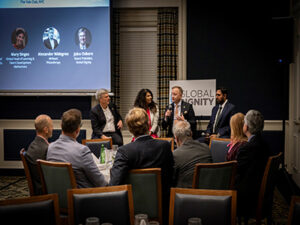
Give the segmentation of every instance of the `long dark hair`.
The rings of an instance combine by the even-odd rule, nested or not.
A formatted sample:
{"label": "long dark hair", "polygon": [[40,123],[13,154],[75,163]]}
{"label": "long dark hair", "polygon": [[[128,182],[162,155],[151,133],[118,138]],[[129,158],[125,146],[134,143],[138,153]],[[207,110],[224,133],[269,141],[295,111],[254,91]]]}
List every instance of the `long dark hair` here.
{"label": "long dark hair", "polygon": [[134,107],[139,107],[144,109],[147,110],[146,98],[146,94],[149,93],[152,97],[152,101],[148,106],[150,110],[154,113],[156,113],[157,109],[157,105],[153,100],[153,95],[151,91],[152,90],[146,89],[142,89],[138,92],[137,96],[135,100]]}

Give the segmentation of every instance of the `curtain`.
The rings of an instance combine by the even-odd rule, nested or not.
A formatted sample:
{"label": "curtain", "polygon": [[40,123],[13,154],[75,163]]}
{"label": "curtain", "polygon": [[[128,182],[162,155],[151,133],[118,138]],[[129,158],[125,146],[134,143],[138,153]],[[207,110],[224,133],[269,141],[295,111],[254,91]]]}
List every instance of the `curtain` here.
{"label": "curtain", "polygon": [[[159,104],[160,118],[164,119],[164,114],[165,108],[169,103],[169,80],[177,80],[178,48],[178,12],[177,8],[159,8],[158,11],[158,74],[158,100]],[[161,131],[161,137],[166,137],[166,131]]]}
{"label": "curtain", "polygon": [[111,80],[112,84],[111,83],[112,90],[110,90],[114,93],[114,97],[112,99],[112,100],[116,105],[119,111],[120,103],[120,63],[119,58],[120,42],[119,37],[120,39],[120,13],[119,9],[113,9],[113,15],[112,20],[113,18],[112,25],[113,23],[112,32],[112,76]]}

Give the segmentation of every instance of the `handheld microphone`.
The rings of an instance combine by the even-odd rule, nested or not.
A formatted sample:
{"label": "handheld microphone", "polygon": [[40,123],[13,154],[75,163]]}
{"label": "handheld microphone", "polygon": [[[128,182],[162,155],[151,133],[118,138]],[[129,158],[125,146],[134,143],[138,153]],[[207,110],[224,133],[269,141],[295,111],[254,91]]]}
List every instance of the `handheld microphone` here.
{"label": "handheld microphone", "polygon": [[172,111],[172,104],[169,104],[168,109],[168,110]]}

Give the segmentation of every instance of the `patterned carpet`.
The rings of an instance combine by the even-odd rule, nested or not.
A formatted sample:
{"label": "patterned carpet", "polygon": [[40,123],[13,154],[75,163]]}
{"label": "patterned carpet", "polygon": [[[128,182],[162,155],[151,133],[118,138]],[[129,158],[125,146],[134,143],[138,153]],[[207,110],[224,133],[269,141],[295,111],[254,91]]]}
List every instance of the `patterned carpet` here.
{"label": "patterned carpet", "polygon": [[[0,176],[0,200],[7,199],[25,197],[29,196],[29,194],[27,182],[26,178],[23,176]],[[277,189],[275,189],[274,197],[273,210],[273,216],[274,224],[277,225],[283,225],[287,224],[289,205]],[[249,224],[255,224],[254,221],[249,220]]]}

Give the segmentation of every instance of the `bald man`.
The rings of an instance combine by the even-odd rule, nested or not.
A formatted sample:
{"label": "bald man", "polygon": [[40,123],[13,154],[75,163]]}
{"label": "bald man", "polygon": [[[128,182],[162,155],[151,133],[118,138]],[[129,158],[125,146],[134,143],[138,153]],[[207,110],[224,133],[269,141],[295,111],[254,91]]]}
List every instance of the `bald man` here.
{"label": "bald man", "polygon": [[48,142],[48,138],[52,137],[53,128],[53,124],[52,119],[47,115],[43,114],[41,115],[40,115],[36,118],[34,123],[36,131],[36,136],[29,146],[26,152],[25,157],[28,163],[33,182],[34,190],[35,194],[42,194],[42,190],[40,178],[38,173],[36,160],[41,159],[46,160],[46,157],[49,143]]}

